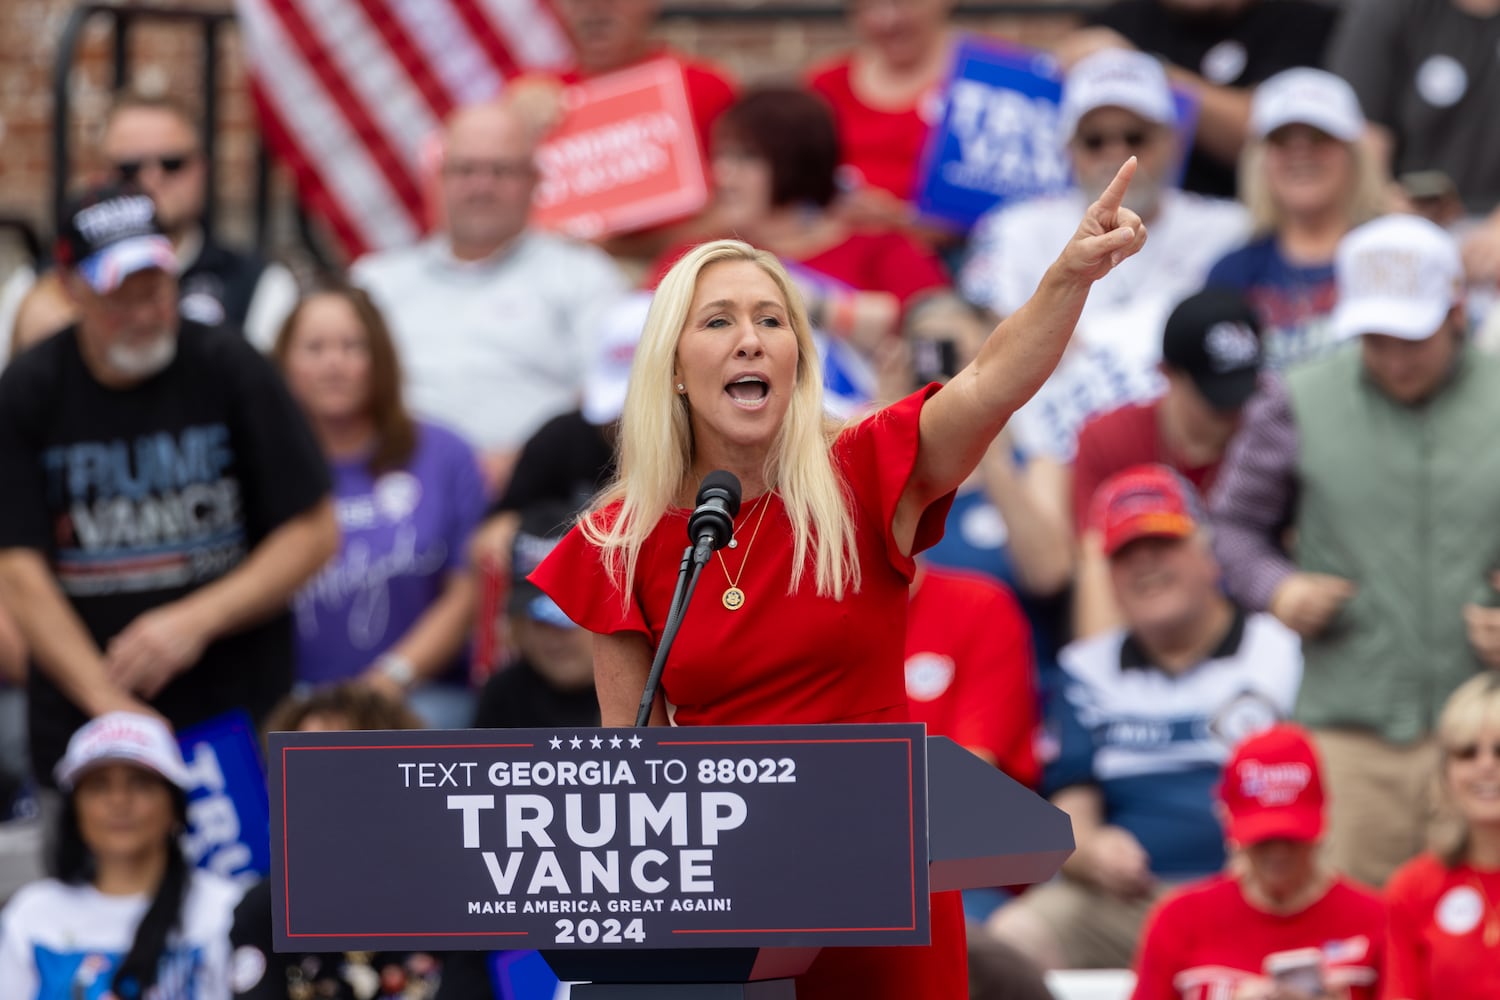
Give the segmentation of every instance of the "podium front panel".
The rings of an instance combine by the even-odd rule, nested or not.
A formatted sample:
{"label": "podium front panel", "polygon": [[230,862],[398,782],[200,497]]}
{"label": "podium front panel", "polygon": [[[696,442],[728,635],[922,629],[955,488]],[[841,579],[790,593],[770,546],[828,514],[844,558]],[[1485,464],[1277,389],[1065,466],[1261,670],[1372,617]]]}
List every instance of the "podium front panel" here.
{"label": "podium front panel", "polygon": [[272,734],[270,741],[275,942],[278,950],[651,949],[923,944],[929,942],[925,738],[919,724],[619,729],[495,730]]}

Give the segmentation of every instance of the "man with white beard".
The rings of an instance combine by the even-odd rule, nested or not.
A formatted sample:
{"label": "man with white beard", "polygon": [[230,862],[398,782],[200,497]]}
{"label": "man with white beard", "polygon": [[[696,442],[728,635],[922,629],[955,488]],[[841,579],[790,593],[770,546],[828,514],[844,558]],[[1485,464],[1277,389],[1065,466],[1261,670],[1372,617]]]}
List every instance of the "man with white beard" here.
{"label": "man with white beard", "polygon": [[152,199],[138,188],[107,186],[86,191],[66,214],[56,252],[78,323],[21,355],[0,378],[0,466],[6,473],[0,496],[0,601],[13,612],[32,655],[27,694],[33,772],[45,783],[73,731],[91,718],[119,709],[157,712],[179,728],[243,707],[258,721],[291,686],[291,633],[286,601],[335,552],[337,537],[327,470],[317,445],[275,370],[240,335],[180,320],[173,248],[156,223]]}
{"label": "man with white beard", "polygon": [[959,276],[963,296],[1002,317],[1016,310],[1039,286],[1049,258],[1071,238],[1074,218],[1101,193],[1125,159],[1136,155],[1139,165],[1124,203],[1145,221],[1150,237],[1141,253],[1094,285],[1067,354],[1042,389],[1012,417],[1010,428],[1021,450],[1067,463],[1074,458],[1077,433],[1087,418],[1129,403],[1155,398],[1162,390],[1160,332],[1174,306],[1201,288],[1212,264],[1249,237],[1249,218],[1239,204],[1185,193],[1174,184],[1182,159],[1178,116],[1166,73],[1157,59],[1138,52],[1113,48],[1081,59],[1064,78],[1057,130],[1073,168],[1075,187],[1061,194],[1003,206],[980,220],[972,233],[970,255]]}

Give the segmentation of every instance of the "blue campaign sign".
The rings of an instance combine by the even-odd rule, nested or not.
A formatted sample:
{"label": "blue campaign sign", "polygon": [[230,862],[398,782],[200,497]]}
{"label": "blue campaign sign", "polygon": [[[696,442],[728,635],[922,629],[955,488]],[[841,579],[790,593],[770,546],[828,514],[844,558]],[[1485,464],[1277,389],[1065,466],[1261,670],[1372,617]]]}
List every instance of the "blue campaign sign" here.
{"label": "blue campaign sign", "polygon": [[[947,85],[947,97],[943,119],[932,131],[925,149],[917,205],[921,214],[969,227],[992,208],[1067,189],[1072,182],[1065,137],[1057,133],[1063,77],[1054,59],[1046,53],[970,38],[958,45]],[[1173,172],[1179,182],[1195,135],[1199,103],[1191,93],[1175,85],[1172,90],[1180,155]]]}
{"label": "blue campaign sign", "polygon": [[177,737],[193,785],[188,794],[188,831],[183,844],[190,860],[196,865],[226,877],[252,882],[270,872],[269,807],[264,769],[253,724],[246,713],[236,710],[183,730]]}
{"label": "blue campaign sign", "polygon": [[925,944],[929,941],[926,743],[921,725],[442,731],[270,734],[274,923],[277,950],[415,949],[530,950],[716,949],[767,946],[801,948],[830,944]]}
{"label": "blue campaign sign", "polygon": [[1069,166],[1057,134],[1058,105],[1061,91],[1060,75],[1051,56],[968,37],[957,46],[946,89],[947,97],[943,118],[929,136],[916,204],[922,214],[969,226],[985,212],[1001,204],[1063,190],[1069,185]]}

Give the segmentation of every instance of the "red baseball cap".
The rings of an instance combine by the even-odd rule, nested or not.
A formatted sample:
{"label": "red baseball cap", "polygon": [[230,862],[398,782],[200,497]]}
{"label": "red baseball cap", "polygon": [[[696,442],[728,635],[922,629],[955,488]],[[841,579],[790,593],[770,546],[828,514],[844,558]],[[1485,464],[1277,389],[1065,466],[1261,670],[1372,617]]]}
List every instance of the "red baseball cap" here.
{"label": "red baseball cap", "polygon": [[1100,485],[1094,495],[1090,521],[1102,535],[1105,556],[1112,556],[1131,542],[1147,537],[1188,538],[1196,531],[1199,520],[1195,490],[1178,474],[1165,465],[1150,464],[1136,466],[1116,474]]}
{"label": "red baseball cap", "polygon": [[1324,828],[1324,794],[1316,752],[1306,732],[1298,726],[1283,722],[1241,741],[1226,766],[1219,791],[1229,816],[1227,834],[1239,846],[1249,846],[1272,838],[1309,842],[1319,840]]}

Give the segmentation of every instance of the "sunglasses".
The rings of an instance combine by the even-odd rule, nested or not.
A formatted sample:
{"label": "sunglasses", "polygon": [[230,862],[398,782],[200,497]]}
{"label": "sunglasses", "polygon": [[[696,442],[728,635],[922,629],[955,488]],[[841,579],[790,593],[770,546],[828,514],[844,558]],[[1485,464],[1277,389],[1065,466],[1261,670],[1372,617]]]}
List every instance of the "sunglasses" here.
{"label": "sunglasses", "polygon": [[196,153],[182,153],[118,161],[113,164],[114,173],[123,181],[134,181],[148,167],[155,166],[165,175],[174,175],[180,172],[196,159]]}
{"label": "sunglasses", "polygon": [[1478,759],[1482,750],[1488,750],[1489,755],[1500,761],[1500,743],[1491,744],[1487,747],[1477,743],[1471,743],[1449,748],[1448,753],[1452,759],[1469,762]]}
{"label": "sunglasses", "polygon": [[1077,143],[1089,152],[1098,152],[1113,144],[1118,143],[1133,151],[1139,151],[1149,144],[1153,134],[1146,129],[1115,132],[1087,132],[1079,133],[1076,138]]}

